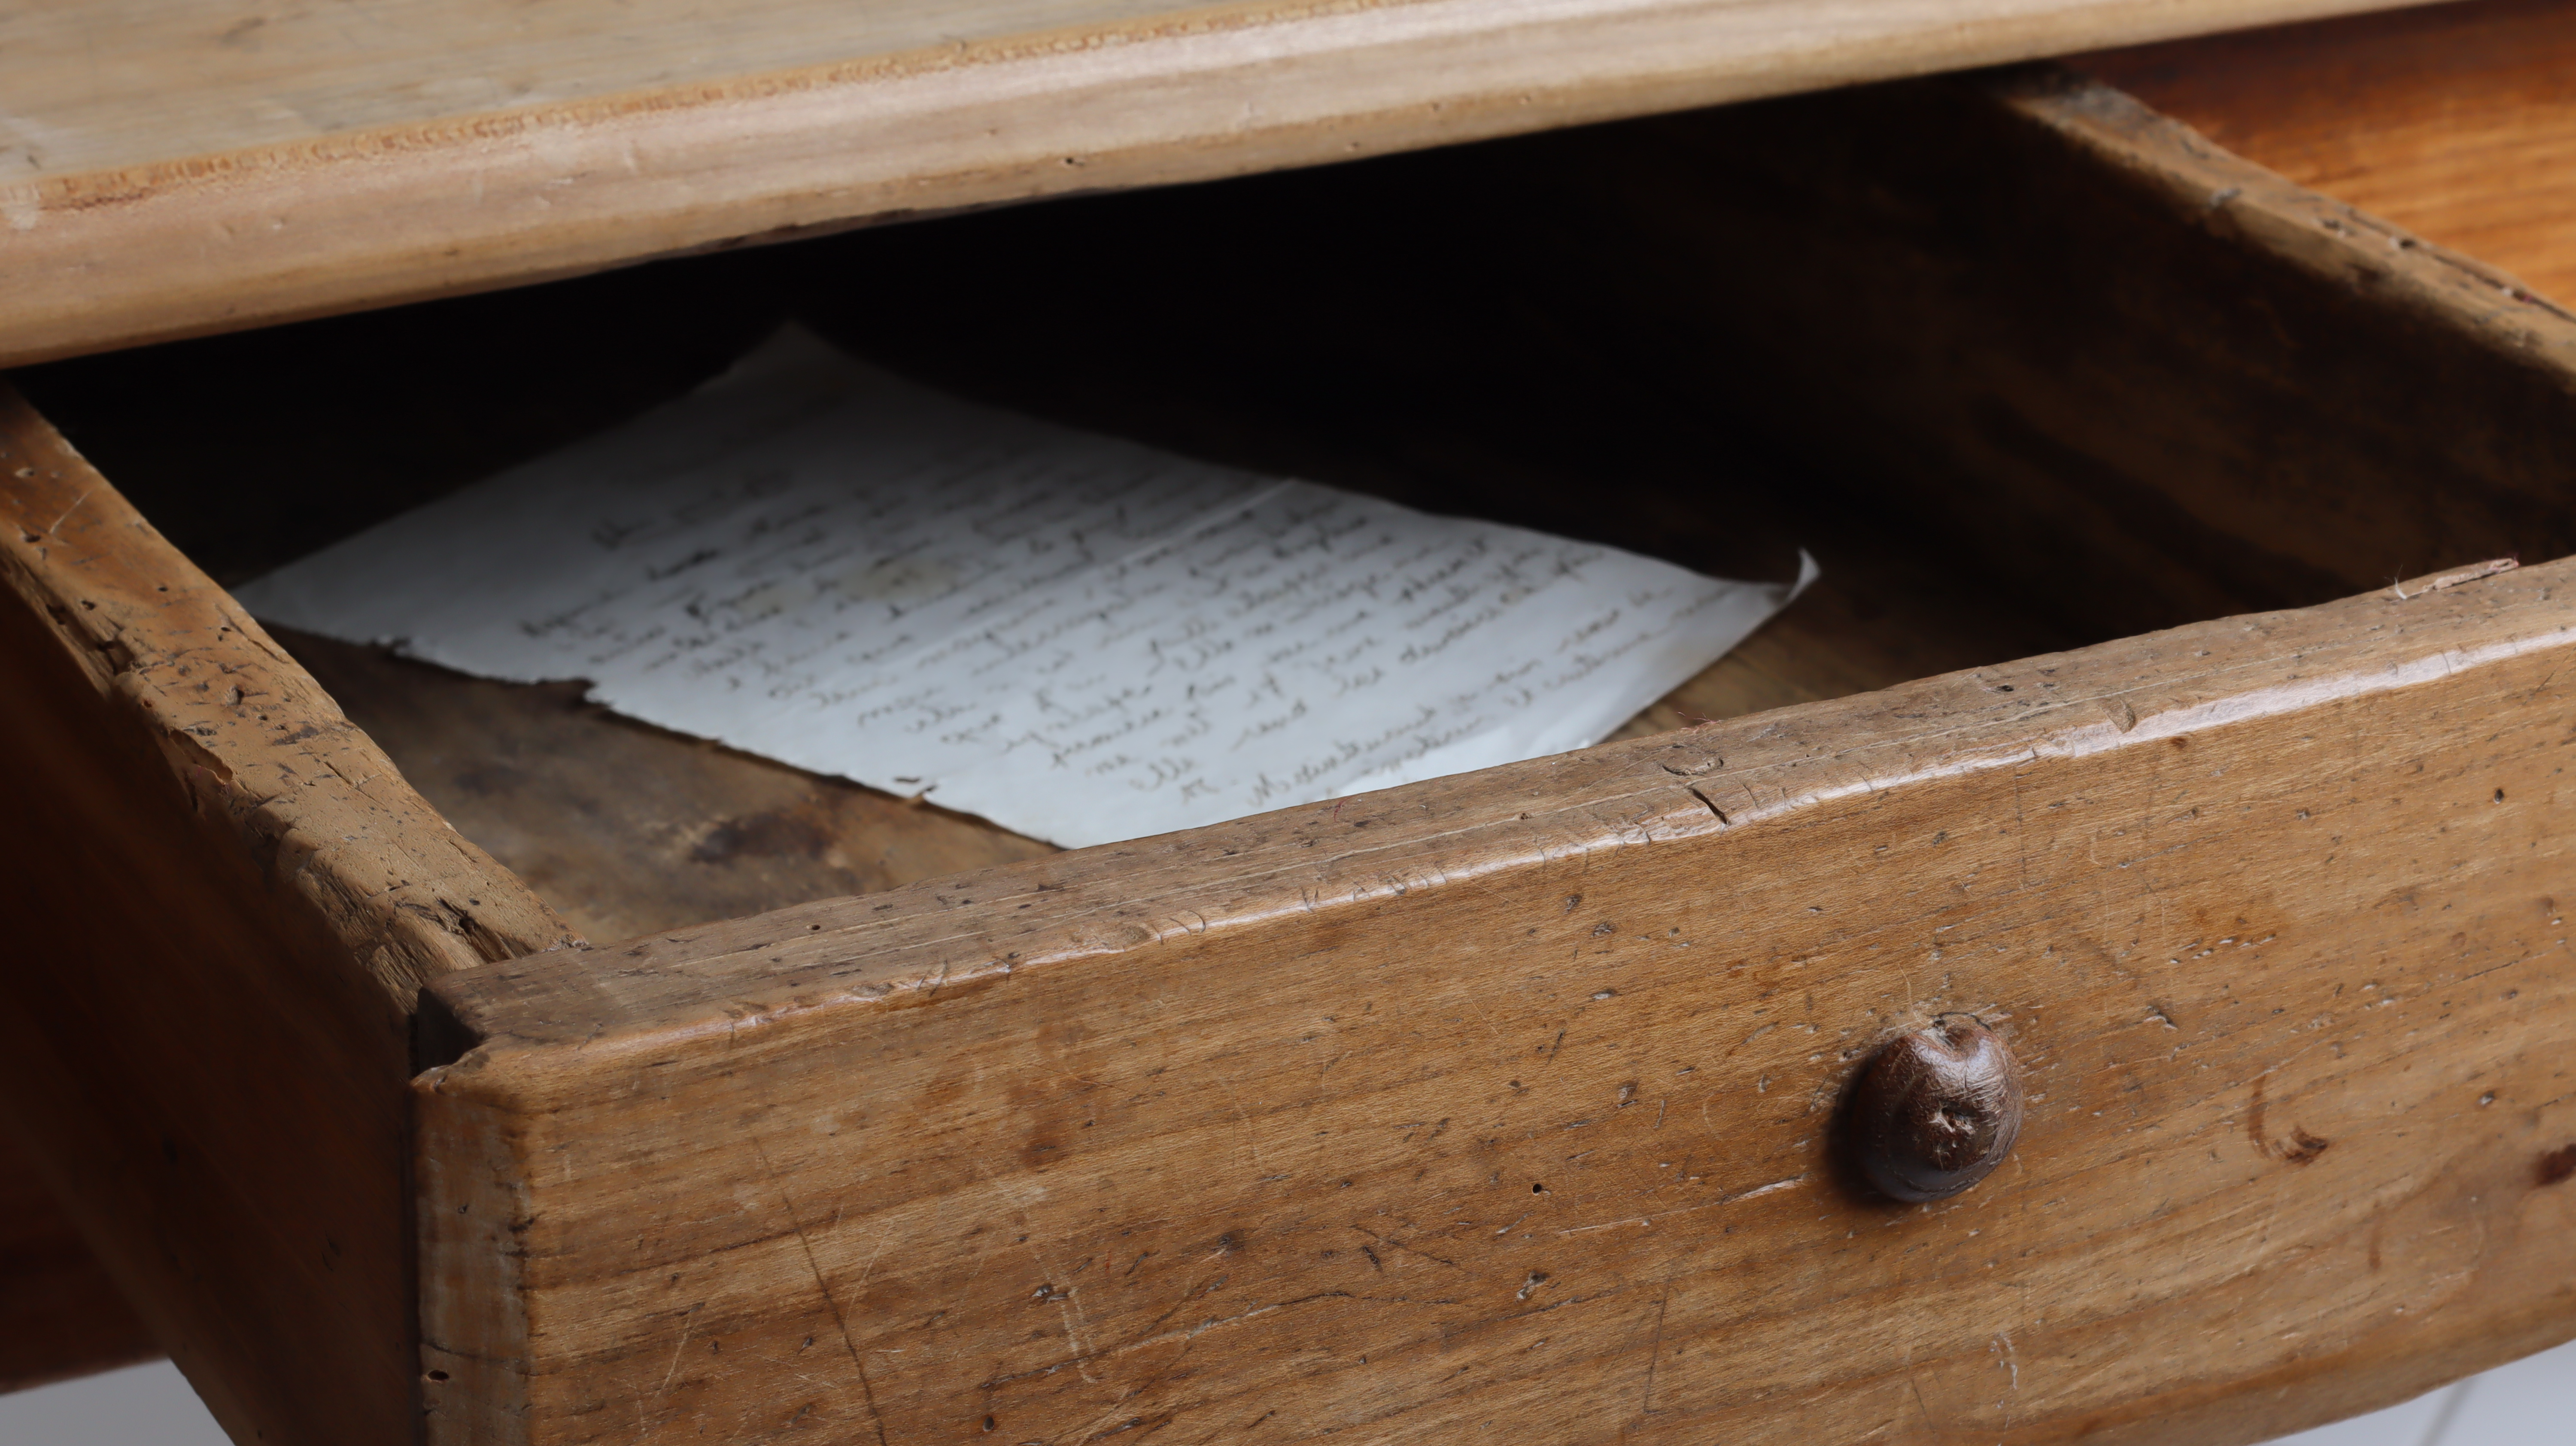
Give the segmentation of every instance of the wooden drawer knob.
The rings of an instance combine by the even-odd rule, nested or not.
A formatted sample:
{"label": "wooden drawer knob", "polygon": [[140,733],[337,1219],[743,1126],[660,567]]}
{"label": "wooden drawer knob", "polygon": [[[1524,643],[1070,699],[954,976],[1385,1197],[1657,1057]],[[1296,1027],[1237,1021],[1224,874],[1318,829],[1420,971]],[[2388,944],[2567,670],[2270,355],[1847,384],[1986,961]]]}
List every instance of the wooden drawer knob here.
{"label": "wooden drawer knob", "polygon": [[2020,1066],[2007,1045],[1971,1015],[1945,1015],[1888,1043],[1864,1068],[1848,1105],[1846,1136],[1854,1165],[1873,1187],[1894,1199],[1911,1202],[1944,1199],[1969,1189],[2001,1163],[2012,1147],[2022,1120],[2024,1105]]}

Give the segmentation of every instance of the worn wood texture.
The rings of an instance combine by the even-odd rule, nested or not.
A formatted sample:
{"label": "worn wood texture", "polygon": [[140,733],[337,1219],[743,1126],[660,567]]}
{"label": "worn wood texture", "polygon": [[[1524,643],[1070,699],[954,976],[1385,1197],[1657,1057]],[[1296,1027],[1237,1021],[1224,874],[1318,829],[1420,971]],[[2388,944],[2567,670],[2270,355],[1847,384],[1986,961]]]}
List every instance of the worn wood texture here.
{"label": "worn wood texture", "polygon": [[[915,277],[922,298],[846,284],[817,317],[912,370],[1035,410],[1439,505],[1442,495],[1724,571],[1742,543],[1710,523],[1764,490],[1713,491],[1707,461],[1750,439],[1771,480],[1814,505],[1760,516],[1761,547],[1799,540],[1832,508],[1916,502],[1829,564],[1829,583],[1653,723],[1828,696],[2079,638],[2263,603],[2308,601],[2452,556],[2567,551],[2565,318],[2513,295],[2510,282],[2240,163],[2106,93],[2043,78],[1994,89],[1934,84],[1761,106],[1196,190],[999,214],[708,261],[760,302],[668,351],[625,344],[674,323],[646,273],[595,279],[635,308],[598,349],[637,398],[687,384],[676,354],[717,356],[771,304],[830,274]],[[533,404],[521,373],[566,370],[563,350],[521,345],[433,384],[444,357],[405,352],[411,313],[330,323],[329,346],[289,332],[230,340],[193,378],[172,350],[94,361],[100,445],[169,458],[151,515],[188,498],[236,559],[358,523],[628,406],[611,389]],[[516,730],[528,758],[632,755],[556,724],[602,724],[555,694],[410,702],[396,680],[372,701],[461,725],[403,745],[464,786],[462,756]],[[795,815],[802,782],[700,755],[711,791],[683,803],[749,802],[680,826],[645,809],[542,843],[611,878],[640,846],[617,829],[660,821],[646,863],[778,806]],[[232,868],[241,810],[191,815],[217,847],[189,846],[147,789],[126,801],[165,833],[151,868],[28,861],[27,897],[95,897],[98,879]],[[732,870],[715,907],[669,889],[673,923],[839,887],[828,843],[818,855]],[[22,790],[105,789],[128,705],[101,694],[103,708],[15,754],[95,761]],[[1405,255],[1382,237],[1325,235],[1354,215],[1385,215],[1390,238],[1433,216],[1414,266],[1369,291],[1358,268],[1279,266],[1242,243],[1275,234],[1279,257]],[[363,910],[273,946],[302,967],[373,950],[383,921]],[[1568,481],[1566,438],[1597,449],[1659,406],[1688,420]],[[63,1094],[44,1107],[112,1138],[166,1105]],[[404,1386],[380,1361],[340,1375],[343,1399],[285,1407],[300,1423]],[[90,1152],[79,1169],[171,1170],[153,1189],[186,1193],[209,1164]],[[1493,313],[1482,329],[1378,302],[1447,288]],[[16,988],[13,1019],[112,1021],[96,998],[53,1016],[52,979]],[[332,1169],[385,1170],[380,1095],[333,1101],[376,1132]],[[40,1040],[23,1054],[40,1094],[99,1062]],[[243,916],[243,949],[188,966],[248,980],[273,918]],[[1001,255],[1023,286],[937,286],[943,254],[966,272]],[[557,799],[487,789],[495,840]],[[1276,374],[1246,373],[1208,330],[1264,335]],[[292,1242],[305,1219],[257,1224],[248,1210],[190,1227]],[[361,1075],[386,1070],[387,1022],[360,1006]],[[302,345],[338,386],[288,385],[275,364]],[[265,1059],[332,1060],[257,1020]],[[28,633],[28,677],[65,662],[57,633]],[[1105,346],[1083,304],[1146,317]],[[175,929],[119,919],[154,936],[144,955],[178,958]],[[1209,294],[1277,298],[1267,314],[1205,304]],[[1230,294],[1213,271],[1224,260],[1263,282]],[[158,1227],[131,1209],[106,1227],[130,1240]],[[244,907],[188,894],[174,919]],[[892,804],[829,802],[834,827]],[[396,1002],[418,970],[410,956],[383,975]],[[115,997],[173,1028],[170,1000]],[[376,1291],[389,1267],[362,1239],[363,1275]],[[252,1371],[246,1389],[273,1404],[287,1388]],[[240,459],[257,459],[263,489],[233,485]],[[243,877],[242,897],[273,898],[276,877]],[[96,939],[64,944],[63,958],[109,957]],[[181,1036],[165,1058],[200,1059],[208,1043]],[[456,306],[534,305],[553,290]],[[537,325],[530,338],[582,335],[583,325]],[[238,733],[200,740],[228,761]]]}
{"label": "worn wood texture", "polygon": [[1808,88],[2369,8],[2368,0],[1475,0],[1380,5],[1301,0],[1168,7],[1118,0],[859,7],[776,0],[730,6],[719,22],[682,1],[291,6],[130,4],[33,7],[7,18],[0,87],[12,96],[0,209],[8,227],[0,364],[578,272],[630,259],[853,222],[1090,189],[1201,179]]}
{"label": "worn wood texture", "polygon": [[0,1122],[0,1393],[158,1357],[162,1351],[68,1218],[60,1210],[5,1122]]}
{"label": "worn wood texture", "polygon": [[[2559,903],[2576,885],[2564,822],[2576,562],[2448,587],[2224,621],[985,874],[452,976],[434,987],[483,1043],[420,1080],[424,1311],[432,1441],[634,1441],[656,1436],[1085,1442],[1134,1433],[1258,1442],[1358,1429],[1373,1440],[1554,1439],[2244,1442],[2381,1404],[2576,1332],[2576,1291],[2562,1270],[2576,1145],[2576,975]],[[1904,1209],[1858,1197],[1830,1163],[1830,1112],[1854,1062],[1889,1032],[1949,1009],[2002,1027],[2029,1070],[2029,1121],[2007,1167],[1955,1202]]]}
{"label": "worn wood texture", "polygon": [[158,732],[154,753],[196,811],[235,834],[238,852],[261,857],[287,892],[345,945],[374,993],[398,1018],[425,979],[456,968],[558,946],[569,938],[557,918],[439,818],[256,623],[154,532],[116,490],[14,393],[0,393],[0,445],[9,449],[0,481],[0,572],[23,610],[44,623],[100,701],[114,704]]}
{"label": "worn wood texture", "polygon": [[837,895],[854,895],[1054,853],[1054,848],[991,824],[628,720],[583,701],[584,684],[517,685],[472,678],[363,647],[281,631],[281,639],[456,829],[490,851],[589,937],[612,938],[669,930]]}
{"label": "worn wood texture", "polygon": [[[671,930],[839,895],[857,895],[1055,853],[1054,847],[965,816],[627,720],[583,700],[583,684],[518,685],[474,678],[372,649],[280,630],[280,640],[452,826],[506,865],[586,936],[605,939]],[[1794,607],[1628,724],[1621,738],[1894,684],[1957,665],[2012,656],[2015,643],[2051,635],[2047,625],[1968,592],[1908,608],[1942,580],[1896,537],[1846,529],[1826,548],[1835,572]]]}
{"label": "worn wood texture", "polygon": [[53,1194],[79,1219],[103,1267],[237,1439],[282,1442],[407,1442],[414,1428],[405,1084],[410,1069],[409,1012],[419,986],[433,974],[566,944],[572,936],[542,903],[439,820],[299,669],[14,395],[0,396],[0,656],[10,706],[0,710],[0,765],[19,824],[0,832],[0,876],[13,921],[11,968],[0,976],[0,1094]]}
{"label": "worn wood texture", "polygon": [[2576,13],[2556,0],[2476,0],[2466,3],[2074,57],[2070,61],[2266,167],[2520,278],[2547,297],[2576,300]]}

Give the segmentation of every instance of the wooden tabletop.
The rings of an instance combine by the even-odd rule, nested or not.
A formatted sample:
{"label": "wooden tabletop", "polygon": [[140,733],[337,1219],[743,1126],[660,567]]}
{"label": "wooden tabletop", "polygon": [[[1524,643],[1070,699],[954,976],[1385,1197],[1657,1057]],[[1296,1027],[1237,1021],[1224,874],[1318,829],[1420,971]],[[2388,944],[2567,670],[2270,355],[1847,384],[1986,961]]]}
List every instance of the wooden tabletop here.
{"label": "wooden tabletop", "polygon": [[19,0],[0,7],[0,365],[574,273],[657,255],[1060,192],[1192,180],[1836,84],[2374,8],[2373,0],[1291,0],[1186,7],[1163,0],[739,0]]}

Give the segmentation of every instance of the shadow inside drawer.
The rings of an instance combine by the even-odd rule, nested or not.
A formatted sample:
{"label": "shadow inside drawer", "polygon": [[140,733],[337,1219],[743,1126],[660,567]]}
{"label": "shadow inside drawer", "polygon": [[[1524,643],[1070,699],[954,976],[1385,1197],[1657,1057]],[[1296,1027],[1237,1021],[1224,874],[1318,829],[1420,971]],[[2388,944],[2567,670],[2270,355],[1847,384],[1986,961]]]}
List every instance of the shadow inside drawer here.
{"label": "shadow inside drawer", "polygon": [[[228,585],[688,390],[792,317],[900,373],[980,399],[1214,460],[1624,547],[1720,576],[1785,578],[1803,545],[1823,562],[1824,581],[1763,631],[1631,725],[1634,732],[1830,697],[2231,612],[2308,604],[2481,555],[2576,552],[2557,490],[2572,438],[2556,382],[2483,352],[2451,328],[2296,267],[2087,152],[1993,80],[1907,83],[1211,184],[1062,201],[653,264],[573,281],[52,364],[19,374],[22,389],[182,548]],[[979,822],[618,719],[581,701],[578,686],[503,686],[306,636],[285,641],[436,806],[596,938],[619,937],[1028,857],[1046,847]]]}

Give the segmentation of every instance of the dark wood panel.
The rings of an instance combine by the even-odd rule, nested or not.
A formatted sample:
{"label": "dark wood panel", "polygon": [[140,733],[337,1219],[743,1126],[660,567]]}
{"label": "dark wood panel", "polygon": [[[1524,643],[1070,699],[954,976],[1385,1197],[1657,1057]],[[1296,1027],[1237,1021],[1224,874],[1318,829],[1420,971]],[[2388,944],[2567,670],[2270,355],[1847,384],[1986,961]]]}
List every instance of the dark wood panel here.
{"label": "dark wood panel", "polygon": [[5,1124],[0,1124],[0,1393],[157,1358],[161,1350],[69,1219],[64,1215]]}
{"label": "dark wood panel", "polygon": [[1681,397],[1753,417],[1815,470],[1933,516],[1922,545],[1945,550],[1959,585],[2014,595],[2082,637],[2109,637],[2249,609],[2301,605],[2486,556],[2576,553],[2576,322],[2459,255],[2395,235],[2384,222],[2223,152],[2115,91],[2043,68],[1984,80],[1886,88],[1638,123],[1615,149],[1577,134],[1536,138],[1509,156],[1510,177],[1550,199],[1557,269],[1592,279],[1605,332],[1594,344]]}

